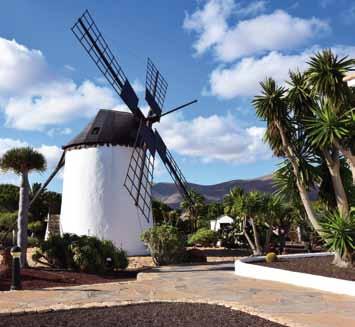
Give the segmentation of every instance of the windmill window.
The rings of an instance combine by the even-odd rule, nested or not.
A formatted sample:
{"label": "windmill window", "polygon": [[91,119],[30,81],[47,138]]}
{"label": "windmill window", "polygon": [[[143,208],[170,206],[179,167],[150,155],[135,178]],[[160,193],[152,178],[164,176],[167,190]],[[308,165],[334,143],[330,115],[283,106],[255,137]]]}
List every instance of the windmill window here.
{"label": "windmill window", "polygon": [[93,129],[91,133],[93,135],[97,135],[99,133],[100,129],[100,127],[97,127],[93,128]]}

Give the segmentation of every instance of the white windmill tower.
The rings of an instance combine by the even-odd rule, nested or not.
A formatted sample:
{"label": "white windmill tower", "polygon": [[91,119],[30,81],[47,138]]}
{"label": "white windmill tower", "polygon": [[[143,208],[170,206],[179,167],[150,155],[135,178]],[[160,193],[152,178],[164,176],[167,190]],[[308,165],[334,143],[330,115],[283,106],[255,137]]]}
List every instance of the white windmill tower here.
{"label": "white windmill tower", "polygon": [[141,232],[152,225],[151,198],[151,190],[153,179],[154,157],[157,152],[166,167],[181,194],[190,201],[186,180],[157,131],[152,129],[152,124],[160,121],[161,117],[196,102],[192,101],[162,114],[162,109],[167,87],[167,83],[150,59],[148,58],[145,99],[151,109],[146,118],[138,106],[139,99],[89,13],[85,11],[72,28],[72,31],[115,91],[129,108],[131,113],[109,110],[99,110],[95,118],[76,137],[63,147],[64,152],[56,168],[34,197],[31,204],[64,165],[62,203],[60,221],[63,233],[72,233],[80,235],[88,235],[110,240],[127,251],[129,255],[145,254],[146,250],[140,239]]}

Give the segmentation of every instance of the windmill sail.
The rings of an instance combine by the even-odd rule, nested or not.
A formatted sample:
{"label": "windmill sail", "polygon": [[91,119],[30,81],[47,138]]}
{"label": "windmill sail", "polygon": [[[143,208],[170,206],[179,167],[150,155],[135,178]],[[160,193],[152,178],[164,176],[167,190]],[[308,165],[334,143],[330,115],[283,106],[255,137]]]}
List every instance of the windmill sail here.
{"label": "windmill sail", "polygon": [[153,131],[148,127],[144,125],[142,120],[138,130],[137,137],[132,154],[130,159],[128,168],[124,183],[124,186],[127,190],[134,201],[135,205],[139,208],[145,218],[149,223],[151,212],[151,188],[153,184],[153,177],[155,153],[155,140]]}
{"label": "windmill sail", "polygon": [[143,120],[144,116],[138,106],[138,98],[122,69],[109,47],[88,11],[86,10],[73,26],[71,30],[99,69],[116,92],[122,99],[136,117]]}
{"label": "windmill sail", "polygon": [[168,84],[149,57],[147,62],[146,81],[146,89],[145,98],[150,107],[153,114],[158,118],[157,121],[158,121],[162,111],[165,99]]}
{"label": "windmill sail", "polygon": [[193,202],[190,196],[189,191],[189,187],[187,182],[181,170],[174,159],[164,142],[159,133],[155,129],[156,150],[174,182],[180,194],[184,198],[192,204]]}
{"label": "windmill sail", "polygon": [[30,207],[32,204],[37,198],[45,189],[52,180],[63,166],[64,166],[65,162],[65,152],[63,152],[58,163],[57,164],[55,168],[46,181],[42,184],[41,188],[37,191],[31,200],[29,204]]}

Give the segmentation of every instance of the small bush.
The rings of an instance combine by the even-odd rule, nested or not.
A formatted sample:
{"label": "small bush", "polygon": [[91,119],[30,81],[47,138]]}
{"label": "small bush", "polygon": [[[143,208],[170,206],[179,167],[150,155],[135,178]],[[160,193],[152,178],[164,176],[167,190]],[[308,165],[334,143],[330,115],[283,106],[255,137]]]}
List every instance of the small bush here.
{"label": "small bush", "polygon": [[126,253],[121,249],[116,248],[111,241],[104,240],[100,240],[95,237],[83,236],[80,237],[72,234],[64,234],[63,236],[53,235],[48,240],[41,243],[39,247],[39,250],[34,253],[33,258],[34,261],[38,261],[42,258],[46,259],[50,265],[61,268],[70,269],[93,273],[105,273],[113,271],[115,269],[125,269],[128,265],[128,261]]}
{"label": "small bush", "polygon": [[214,246],[217,241],[218,237],[216,232],[207,228],[202,228],[197,231],[197,232],[190,236],[188,241],[188,245],[211,246]]}
{"label": "small bush", "polygon": [[177,228],[169,225],[163,224],[165,225],[159,225],[151,228],[142,233],[141,238],[148,248],[150,252],[154,262],[158,265],[164,265],[176,263],[183,261],[185,252],[185,245],[184,239],[182,235]]}
{"label": "small bush", "polygon": [[337,211],[331,212],[326,213],[324,220],[321,224],[322,230],[322,236],[326,242],[326,246],[331,250],[336,252],[345,260],[352,262],[352,255],[355,249],[355,208],[353,208],[348,215],[343,215]]}
{"label": "small bush", "polygon": [[32,235],[37,238],[43,238],[43,236],[45,232],[45,223],[41,221],[33,221],[35,222],[31,222],[28,224],[28,228]]}
{"label": "small bush", "polygon": [[17,213],[15,212],[0,212],[0,246],[8,247],[13,245],[13,239],[12,232],[13,230],[17,231]]}
{"label": "small bush", "polygon": [[265,261],[268,263],[271,263],[277,261],[278,258],[277,257],[276,253],[272,252],[268,252],[270,253],[267,253],[265,257]]}
{"label": "small bush", "polygon": [[71,245],[70,248],[73,253],[73,259],[74,263],[81,271],[102,273],[111,271],[115,269],[125,269],[128,265],[128,260],[126,254],[123,250],[116,248],[112,242],[106,240],[102,241],[94,237],[83,236],[76,242]]}
{"label": "small bush", "polygon": [[40,242],[38,238],[36,237],[28,237],[28,247],[35,247],[39,246]]}

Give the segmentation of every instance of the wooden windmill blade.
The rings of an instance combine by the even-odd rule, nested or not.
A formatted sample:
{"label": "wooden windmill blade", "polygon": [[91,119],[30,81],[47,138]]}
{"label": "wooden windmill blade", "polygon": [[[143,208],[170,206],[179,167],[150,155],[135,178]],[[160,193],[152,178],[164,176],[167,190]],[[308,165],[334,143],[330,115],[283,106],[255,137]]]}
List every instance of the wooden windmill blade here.
{"label": "wooden windmill blade", "polygon": [[154,135],[155,133],[155,143],[156,151],[164,164],[175,184],[180,194],[184,198],[192,205],[193,201],[190,195],[189,191],[189,187],[187,181],[178,165],[174,159],[172,155],[165,144],[159,133],[155,130]]}
{"label": "wooden windmill blade", "polygon": [[156,119],[155,121],[159,121],[162,111],[165,99],[168,84],[162,75],[154,64],[150,58],[147,59],[146,82],[145,99],[149,105],[151,111],[151,115],[155,115]]}
{"label": "wooden windmill blade", "polygon": [[31,200],[29,204],[30,207],[32,204],[45,189],[52,180],[64,165],[65,163],[65,154],[64,150],[55,168],[51,174],[47,179],[41,186],[40,188],[36,193]]}
{"label": "wooden windmill blade", "polygon": [[137,134],[136,140],[132,154],[129,163],[124,183],[124,185],[134,202],[135,206],[137,206],[147,221],[149,222],[151,217],[151,189],[153,185],[153,178],[155,154],[156,150],[154,133],[150,127],[148,127],[141,122]]}
{"label": "wooden windmill blade", "polygon": [[74,34],[84,48],[95,64],[105,77],[109,83],[136,117],[141,120],[145,118],[138,106],[138,98],[135,92],[115,57],[109,47],[87,9],[83,15],[79,17],[77,21],[71,29]]}

